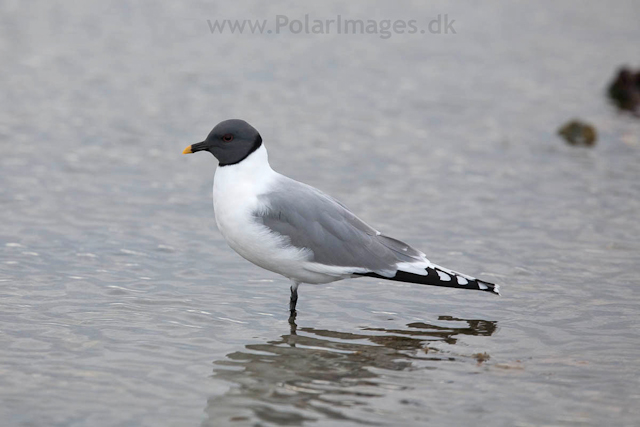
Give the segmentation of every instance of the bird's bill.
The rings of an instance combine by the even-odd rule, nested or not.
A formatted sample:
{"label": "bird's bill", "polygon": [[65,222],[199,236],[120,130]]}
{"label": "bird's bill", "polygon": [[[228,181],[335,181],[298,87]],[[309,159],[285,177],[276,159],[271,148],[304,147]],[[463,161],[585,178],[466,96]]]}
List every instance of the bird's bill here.
{"label": "bird's bill", "polygon": [[204,150],[206,149],[205,145],[205,141],[188,146],[184,149],[182,154],[189,154]]}

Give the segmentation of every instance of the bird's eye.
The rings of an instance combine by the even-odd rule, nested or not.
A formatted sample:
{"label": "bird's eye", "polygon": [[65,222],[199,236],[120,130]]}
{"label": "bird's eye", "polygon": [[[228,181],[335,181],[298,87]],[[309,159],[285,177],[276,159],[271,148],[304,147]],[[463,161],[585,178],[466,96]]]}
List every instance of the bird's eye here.
{"label": "bird's eye", "polygon": [[226,142],[230,142],[232,141],[234,137],[233,134],[227,133],[229,134],[225,134],[222,136],[222,140]]}

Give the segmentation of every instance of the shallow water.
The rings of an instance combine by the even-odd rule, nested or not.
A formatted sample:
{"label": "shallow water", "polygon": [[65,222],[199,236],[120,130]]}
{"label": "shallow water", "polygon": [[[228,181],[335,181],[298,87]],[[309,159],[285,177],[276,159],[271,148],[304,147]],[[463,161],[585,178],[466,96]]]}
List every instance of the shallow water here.
{"label": "shallow water", "polygon": [[[166,7],[153,3],[68,4],[51,2],[2,4],[0,138],[3,148],[0,177],[0,417],[3,426],[366,425],[637,425],[640,414],[640,332],[638,261],[640,257],[640,120],[617,112],[605,99],[603,90],[619,65],[637,60],[639,5],[632,1],[607,5],[591,1],[574,10],[572,4],[450,3],[329,3],[306,8],[297,4],[242,3],[224,8],[195,1]],[[432,261],[501,284],[503,296],[365,279],[301,287],[297,328],[287,324],[288,282],[247,263],[229,249],[214,225],[210,194],[215,162],[209,155],[181,156],[184,146],[203,139],[214,124],[229,117],[243,117],[262,132],[274,169],[331,193],[373,226],[424,251]],[[211,34],[205,20],[220,18],[273,19],[278,15],[330,19],[338,14],[356,19],[418,19],[422,26],[442,13],[456,20],[456,34],[394,35],[387,40],[374,35]],[[600,138],[593,150],[566,146],[554,133],[561,124],[576,116],[596,125]]]}

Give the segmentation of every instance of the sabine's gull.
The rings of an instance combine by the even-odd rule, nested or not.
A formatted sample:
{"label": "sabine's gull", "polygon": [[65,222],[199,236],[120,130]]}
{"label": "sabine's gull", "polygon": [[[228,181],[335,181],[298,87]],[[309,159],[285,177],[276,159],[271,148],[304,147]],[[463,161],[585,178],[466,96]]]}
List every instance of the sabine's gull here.
{"label": "sabine's gull", "polygon": [[284,276],[292,282],[289,308],[292,318],[296,317],[297,290],[300,283],[321,284],[362,276],[421,284],[491,292],[499,295],[499,286],[431,263],[422,252],[400,241],[384,235],[361,220],[341,203],[315,188],[277,173],[269,165],[267,151],[257,130],[243,120],[231,119],[217,124],[204,141],[188,146],[182,154],[209,151],[219,162],[213,185],[213,202],[217,226],[231,248],[247,260],[263,268]]}

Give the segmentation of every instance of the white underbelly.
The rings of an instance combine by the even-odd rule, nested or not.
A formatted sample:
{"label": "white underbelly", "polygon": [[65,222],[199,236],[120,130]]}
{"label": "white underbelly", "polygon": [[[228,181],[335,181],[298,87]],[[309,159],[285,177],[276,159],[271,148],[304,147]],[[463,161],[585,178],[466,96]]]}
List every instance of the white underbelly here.
{"label": "white underbelly", "polygon": [[249,261],[263,268],[282,275],[297,282],[314,284],[327,283],[349,277],[354,270],[344,267],[326,266],[310,261],[313,255],[310,250],[291,246],[288,238],[272,232],[254,218],[255,214],[265,210],[266,206],[260,200],[259,196],[269,192],[283,177],[272,170],[268,164],[265,147],[260,147],[246,159],[237,164],[217,168],[213,188],[213,202],[217,226],[232,249]]}
{"label": "white underbelly", "polygon": [[244,258],[253,263],[265,269],[282,275],[297,282],[317,284],[333,282],[347,277],[340,271],[327,270],[325,273],[316,263],[308,261],[312,255],[309,250],[290,246],[287,239],[272,232],[268,228],[256,221],[253,213],[260,208],[258,198],[237,197],[221,196],[214,191],[214,209],[217,226],[231,248]]}

